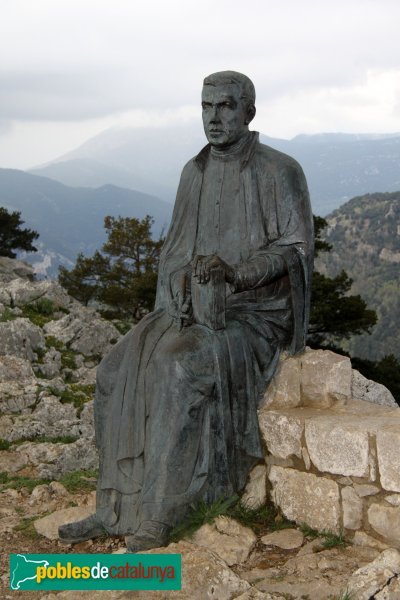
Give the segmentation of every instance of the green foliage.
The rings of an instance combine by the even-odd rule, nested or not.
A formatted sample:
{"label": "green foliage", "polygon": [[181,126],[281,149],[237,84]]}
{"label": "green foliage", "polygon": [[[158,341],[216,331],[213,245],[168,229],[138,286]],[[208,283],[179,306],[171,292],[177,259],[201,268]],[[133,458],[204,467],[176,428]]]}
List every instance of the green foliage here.
{"label": "green foliage", "polygon": [[47,298],[39,298],[36,302],[25,305],[22,308],[22,316],[28,318],[36,325],[43,327],[47,323],[53,319],[56,308],[53,301]]}
{"label": "green foliage", "polygon": [[86,492],[92,491],[96,489],[96,485],[98,474],[98,470],[81,470],[66,474],[60,479],[60,483],[62,483],[69,493]]}
{"label": "green foliage", "polygon": [[79,353],[69,349],[59,340],[53,336],[46,336],[45,343],[47,348],[53,348],[60,352],[61,356],[61,364],[62,368],[66,368],[74,370],[77,369],[76,358]]}
{"label": "green foliage", "polygon": [[64,436],[57,436],[53,437],[49,436],[29,436],[25,437],[15,440],[10,444],[16,445],[20,445],[26,442],[43,443],[58,443],[67,444],[75,442],[79,438],[72,436],[66,435]]}
{"label": "green foliage", "polygon": [[12,258],[16,257],[14,250],[24,250],[28,252],[33,252],[37,251],[37,248],[33,246],[33,241],[40,236],[37,232],[27,228],[21,230],[21,226],[25,222],[20,219],[21,213],[17,211],[9,213],[6,208],[0,207],[0,256],[6,256]]}
{"label": "green foliage", "polygon": [[0,484],[3,489],[15,489],[19,490],[25,487],[30,494],[37,485],[48,484],[50,483],[50,480],[44,479],[37,479],[31,478],[27,476],[20,476],[13,474],[7,474],[5,471],[0,474]]}
{"label": "green foliage", "polygon": [[320,254],[318,253],[325,251],[329,251],[332,249],[332,245],[327,242],[320,237],[323,231],[327,226],[327,221],[323,218],[319,216],[313,215],[314,227],[314,254],[316,258]]}
{"label": "green foliage", "polygon": [[228,514],[245,526],[251,528],[256,532],[267,527],[273,529],[276,524],[276,508],[271,504],[262,506],[258,508],[251,508],[239,502],[232,507],[228,509]]}
{"label": "green foliage", "polygon": [[154,221],[149,215],[142,220],[138,219],[106,216],[104,223],[108,238],[102,248],[102,252],[97,251],[92,257],[84,257],[82,253],[78,257],[75,267],[69,271],[65,267],[60,268],[59,280],[72,296],[84,303],[95,302],[99,305],[102,315],[107,318],[128,321],[136,321],[153,308],[156,290],[158,261],[164,239],[153,240],[151,236],[151,227]]}
{"label": "green foliage", "polygon": [[322,539],[321,546],[326,549],[337,547],[343,547],[348,546],[350,542],[345,538],[343,531],[340,531],[338,535],[330,531],[322,531],[320,532],[312,528],[305,523],[300,524],[300,529],[305,537],[312,540],[315,539],[320,538]]}
{"label": "green foliage", "polygon": [[60,399],[61,403],[72,403],[78,411],[78,416],[80,415],[85,404],[89,401],[93,399],[93,395],[95,391],[95,384],[70,384],[63,390],[56,388],[49,388],[49,391]]}
{"label": "green foliage", "polygon": [[346,590],[342,591],[334,600],[354,600],[354,597],[352,593]]}
{"label": "green foliage", "polygon": [[61,351],[61,364],[62,368],[68,368],[73,370],[77,368],[76,360],[77,352],[67,349],[65,349]]}
{"label": "green foliage", "polygon": [[[314,271],[312,285],[310,322],[308,334],[308,344],[312,347],[317,348],[326,347],[336,343],[341,340],[369,331],[375,325],[377,318],[375,311],[368,309],[365,301],[358,295],[349,295],[353,281],[344,270],[334,277],[328,277],[318,271]],[[315,242],[316,254],[322,251],[330,251],[333,247],[321,238],[322,233],[328,222],[320,217],[314,217],[314,226],[316,237]]]}
{"label": "green foliage", "polygon": [[0,316],[0,322],[5,322],[9,321],[14,320],[17,318],[15,314],[13,312],[9,307],[6,307]]}
{"label": "green foliage", "polygon": [[312,528],[307,524],[303,522],[300,526],[301,531],[305,537],[311,539],[315,539],[319,537],[320,533],[316,530]]}
{"label": "green foliage", "polygon": [[331,278],[315,271],[313,276],[309,333],[309,344],[313,347],[322,347],[335,342],[368,331],[376,324],[377,318],[375,311],[368,309],[365,301],[358,295],[347,295],[352,285],[352,281],[344,270],[335,277]]}
{"label": "green foliage", "polygon": [[369,307],[377,311],[378,321],[371,334],[358,335],[343,343],[342,347],[352,355],[373,361],[380,360],[386,355],[393,354],[399,361],[400,357],[400,331],[398,326],[400,319],[400,264],[398,260],[400,253],[400,192],[367,194],[353,199],[329,216],[329,228],[324,236],[333,247],[331,252],[318,258],[318,269],[328,276],[332,276],[344,269],[353,280],[352,292],[361,294]]}
{"label": "green foliage", "polygon": [[53,348],[61,352],[65,349],[65,344],[53,336],[46,336],[45,339],[45,343],[47,348]]}
{"label": "green foliage", "polygon": [[222,498],[211,504],[208,504],[203,501],[191,504],[186,518],[172,530],[170,538],[173,541],[178,541],[184,537],[193,535],[196,530],[206,523],[212,523],[217,516],[228,514],[228,509],[237,503],[238,499],[237,495],[227,499],[222,499]]}
{"label": "green foliage", "polygon": [[37,515],[32,517],[25,517],[21,519],[20,523],[13,527],[14,531],[23,533],[23,534],[31,539],[38,539],[40,536],[34,527],[34,521],[37,520]]}
{"label": "green foliage", "polygon": [[0,438],[0,450],[8,450],[10,448],[11,444],[12,443],[7,440]]}
{"label": "green foliage", "polygon": [[322,532],[321,535],[323,538],[322,546],[326,549],[330,549],[336,547],[344,547],[350,544],[345,538],[343,532],[338,533],[340,534],[335,534],[331,532]]}
{"label": "green foliage", "polygon": [[127,321],[122,321],[114,320],[113,323],[117,330],[123,335],[124,335],[129,332],[132,328],[133,324]]}
{"label": "green foliage", "polygon": [[74,268],[71,270],[61,266],[59,269],[59,282],[68,292],[72,296],[87,306],[90,301],[97,300],[100,292],[103,286],[103,280],[106,276],[111,268],[110,258],[104,256],[97,250],[91,258],[85,257],[82,253],[78,254],[77,260]]}
{"label": "green foliage", "polygon": [[192,536],[196,530],[206,523],[212,523],[217,516],[224,515],[228,516],[259,533],[263,530],[275,530],[289,527],[293,527],[293,522],[289,521],[281,515],[277,513],[276,507],[271,503],[257,508],[251,508],[241,503],[237,495],[227,499],[220,499],[210,505],[202,501],[192,504],[185,519],[173,529],[171,536],[173,541]]}

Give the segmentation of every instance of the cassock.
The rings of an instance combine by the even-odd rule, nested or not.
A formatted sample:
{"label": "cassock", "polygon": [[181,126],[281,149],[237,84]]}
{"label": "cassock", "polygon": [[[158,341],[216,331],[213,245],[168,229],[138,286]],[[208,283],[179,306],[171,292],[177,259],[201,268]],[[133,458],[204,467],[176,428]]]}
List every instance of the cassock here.
{"label": "cassock", "polygon": [[[308,319],[313,253],[312,217],[307,187],[301,167],[292,158],[259,143],[257,132],[250,132],[232,150],[225,152],[208,145],[183,168],[171,224],[161,256],[155,309],[121,340],[103,360],[98,369],[95,409],[96,438],[100,459],[96,513],[109,534],[132,535],[143,520],[155,520],[172,526],[183,518],[190,504],[199,500],[209,502],[229,497],[243,489],[249,471],[264,455],[258,427],[257,408],[276,367],[281,352],[297,353],[303,349]],[[216,254],[235,269],[235,279],[225,289],[225,328],[214,330],[197,322],[181,329],[178,299],[183,273],[189,274],[194,256]]]}

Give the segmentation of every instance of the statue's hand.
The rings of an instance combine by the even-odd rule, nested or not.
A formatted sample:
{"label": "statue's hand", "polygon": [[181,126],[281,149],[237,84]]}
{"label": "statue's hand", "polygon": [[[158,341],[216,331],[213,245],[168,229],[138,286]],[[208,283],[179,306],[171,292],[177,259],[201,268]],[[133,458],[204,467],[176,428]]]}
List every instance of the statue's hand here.
{"label": "statue's hand", "polygon": [[193,265],[193,273],[199,283],[207,283],[210,278],[210,271],[215,268],[219,268],[223,270],[225,276],[225,280],[229,283],[233,283],[235,276],[235,272],[233,268],[224,261],[216,254],[206,256],[198,255],[194,258]]}

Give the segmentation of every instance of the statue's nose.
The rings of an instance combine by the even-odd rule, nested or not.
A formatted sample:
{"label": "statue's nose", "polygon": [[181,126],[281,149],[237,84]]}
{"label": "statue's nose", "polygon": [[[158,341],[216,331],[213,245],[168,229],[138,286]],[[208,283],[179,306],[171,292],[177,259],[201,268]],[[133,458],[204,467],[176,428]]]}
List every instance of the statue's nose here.
{"label": "statue's nose", "polygon": [[217,104],[212,107],[211,116],[211,121],[218,121],[219,119],[219,112]]}

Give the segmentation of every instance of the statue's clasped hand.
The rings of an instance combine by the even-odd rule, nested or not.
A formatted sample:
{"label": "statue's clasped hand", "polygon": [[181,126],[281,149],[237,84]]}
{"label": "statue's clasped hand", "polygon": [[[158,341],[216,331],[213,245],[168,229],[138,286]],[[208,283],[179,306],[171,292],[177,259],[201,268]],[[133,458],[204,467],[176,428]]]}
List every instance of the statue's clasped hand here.
{"label": "statue's clasped hand", "polygon": [[225,280],[229,283],[234,283],[235,272],[233,268],[224,261],[217,255],[213,254],[208,256],[198,255],[194,259],[192,265],[193,273],[199,283],[207,283],[210,279],[210,271],[217,268],[223,270],[225,276]]}

